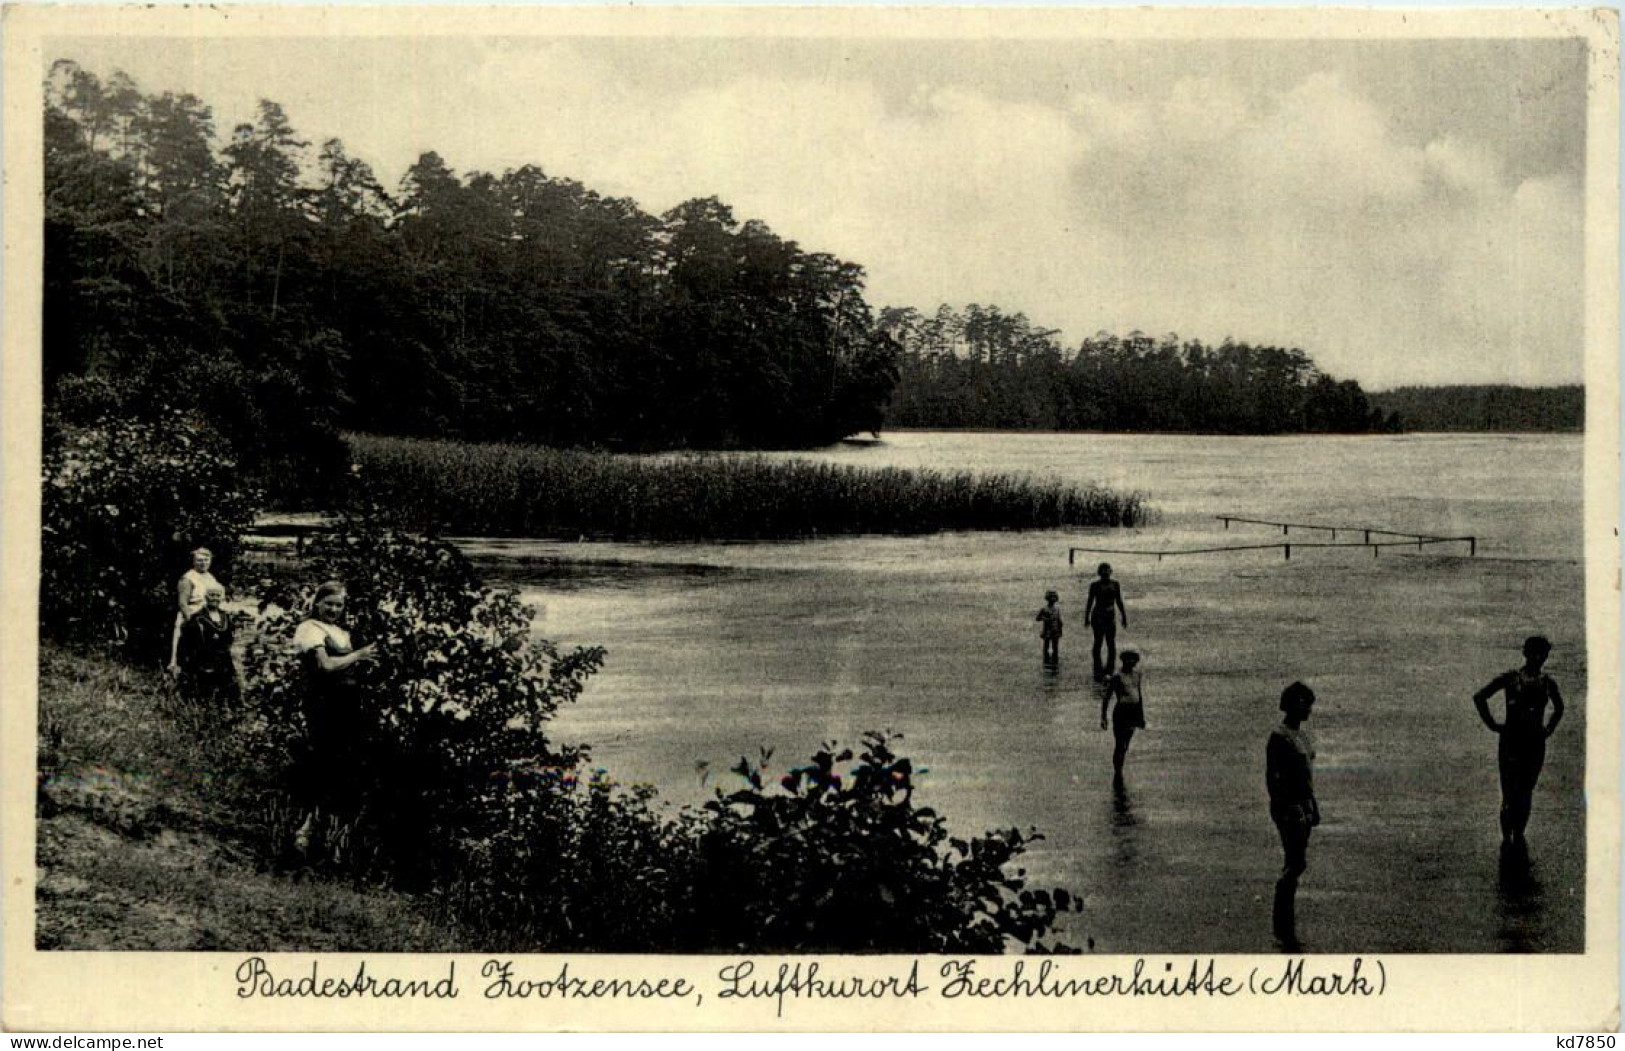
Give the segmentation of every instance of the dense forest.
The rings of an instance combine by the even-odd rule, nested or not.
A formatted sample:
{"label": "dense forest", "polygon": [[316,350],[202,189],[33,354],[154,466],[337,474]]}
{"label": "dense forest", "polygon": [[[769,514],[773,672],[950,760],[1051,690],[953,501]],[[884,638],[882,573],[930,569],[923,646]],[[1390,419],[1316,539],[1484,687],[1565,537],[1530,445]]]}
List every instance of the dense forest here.
{"label": "dense forest", "polygon": [[959,312],[946,304],[930,317],[911,309],[883,309],[879,326],[900,345],[899,380],[886,418],[889,425],[900,427],[1189,432],[1255,434],[1298,432],[1360,432],[1399,429],[1400,419],[1377,411],[1354,380],[1339,381],[1321,372],[1302,350],[1225,341],[1216,347],[1170,334],[1155,339],[1136,330],[1121,338],[1104,332],[1083,341],[1075,351],[1064,350],[1056,332],[1034,326],[1025,316],[974,304]]}
{"label": "dense forest", "polygon": [[859,265],[806,251],[713,198],[690,200],[657,217],[530,165],[500,173],[456,173],[438,154],[424,153],[392,191],[334,138],[313,148],[272,101],[218,143],[210,107],[193,95],[145,94],[121,72],[104,80],[66,60],[53,66],[46,90],[44,366],[50,405],[71,418],[111,412],[202,414],[224,431],[246,464],[299,471],[339,454],[338,429],[620,448],[805,446],[878,425],[895,377],[895,348],[874,323]]}
{"label": "dense forest", "polygon": [[1585,389],[1580,385],[1529,388],[1506,385],[1407,387],[1370,394],[1371,403],[1383,412],[1396,413],[1405,421],[1406,430],[1460,432],[1579,432],[1585,428]]}

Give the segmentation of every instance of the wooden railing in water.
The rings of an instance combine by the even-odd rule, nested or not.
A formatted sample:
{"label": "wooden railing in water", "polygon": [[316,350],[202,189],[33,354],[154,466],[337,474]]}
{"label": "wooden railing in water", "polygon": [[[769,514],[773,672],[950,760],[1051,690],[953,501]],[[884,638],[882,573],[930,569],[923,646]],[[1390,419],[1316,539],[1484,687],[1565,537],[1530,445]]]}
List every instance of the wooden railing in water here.
{"label": "wooden railing in water", "polygon": [[[1259,519],[1236,515],[1216,515],[1228,531],[1231,522],[1280,528],[1283,535],[1289,535],[1293,528],[1331,533],[1331,541],[1307,541],[1225,546],[1153,551],[1088,547],[1068,547],[1068,565],[1074,565],[1077,553],[1149,556],[1153,555],[1159,560],[1171,556],[1258,550],[1283,550],[1285,560],[1291,560],[1292,548],[1369,548],[1377,558],[1383,548],[1414,547],[1419,551],[1429,544],[1467,543],[1470,557],[1476,556],[1476,536],[1442,536],[1374,527],[1291,522]],[[1362,534],[1362,541],[1337,542],[1336,537],[1339,533]],[[1372,540],[1372,536],[1406,538],[1393,540]]]}
{"label": "wooden railing in water", "polygon": [[1361,546],[1372,545],[1372,535],[1410,538],[1407,544],[1422,541],[1430,543],[1441,542],[1467,542],[1470,547],[1470,554],[1476,554],[1476,536],[1443,536],[1365,526],[1331,525],[1316,523],[1298,523],[1258,519],[1234,515],[1216,515],[1228,531],[1231,522],[1278,527],[1282,530],[1282,535],[1289,535],[1291,528],[1329,532],[1334,541],[1339,533],[1363,533],[1364,542]]}

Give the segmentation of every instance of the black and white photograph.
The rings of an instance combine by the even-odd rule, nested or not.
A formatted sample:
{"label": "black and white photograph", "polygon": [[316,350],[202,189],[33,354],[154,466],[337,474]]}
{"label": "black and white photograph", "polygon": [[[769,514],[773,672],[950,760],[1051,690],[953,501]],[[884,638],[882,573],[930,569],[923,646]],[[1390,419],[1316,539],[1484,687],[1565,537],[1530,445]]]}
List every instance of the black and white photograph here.
{"label": "black and white photograph", "polygon": [[[1141,981],[1237,982],[1259,1012],[1273,992],[1350,996],[1301,1008],[1328,1029],[1618,1027],[1618,62],[1616,13],[1028,9],[232,9],[7,9],[6,1026],[23,1030],[95,1019],[262,1029],[316,1010],[376,1027],[389,981],[427,1018],[564,989],[561,974],[620,974],[661,1028],[839,1027],[1161,1028]],[[37,991],[122,958],[177,962],[187,976],[133,983],[121,1008]],[[320,967],[355,994],[356,1007],[285,1000]],[[999,1005],[935,996],[974,975],[1010,981]],[[694,989],[686,1016],[654,990],[663,960]],[[527,1016],[493,1026],[610,1027],[607,1015]],[[1493,978],[1449,991],[1458,966]]]}

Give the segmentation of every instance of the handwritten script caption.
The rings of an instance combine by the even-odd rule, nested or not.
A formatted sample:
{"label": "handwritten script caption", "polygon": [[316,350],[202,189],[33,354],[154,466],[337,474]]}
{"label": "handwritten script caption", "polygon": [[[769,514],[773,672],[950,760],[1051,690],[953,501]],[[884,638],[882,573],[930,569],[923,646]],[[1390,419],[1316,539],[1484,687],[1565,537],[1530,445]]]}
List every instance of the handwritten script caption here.
{"label": "handwritten script caption", "polygon": [[237,999],[384,999],[505,1001],[658,1000],[702,1006],[709,997],[723,1003],[770,1003],[782,1019],[795,1003],[849,1000],[1048,1000],[1126,998],[1223,1000],[1245,994],[1258,997],[1376,997],[1387,992],[1386,968],[1380,958],[1287,958],[1278,963],[1251,966],[1203,956],[1179,962],[1120,957],[1107,963],[1077,960],[911,959],[884,974],[843,972],[839,965],[813,961],[730,960],[704,980],[674,973],[596,975],[578,963],[489,958],[459,975],[457,960],[447,960],[437,973],[392,973],[369,959],[341,970],[318,959],[295,965],[254,956],[244,959],[234,971]]}

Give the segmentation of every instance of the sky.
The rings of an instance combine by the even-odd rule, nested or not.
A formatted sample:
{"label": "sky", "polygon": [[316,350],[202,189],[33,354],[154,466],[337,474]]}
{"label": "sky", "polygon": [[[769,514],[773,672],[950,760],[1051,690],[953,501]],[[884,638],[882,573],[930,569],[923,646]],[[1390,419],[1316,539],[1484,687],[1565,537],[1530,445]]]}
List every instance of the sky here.
{"label": "sky", "polygon": [[336,136],[391,188],[421,152],[435,150],[459,173],[534,165],[659,213],[689,198],[715,196],[809,251],[827,251],[865,266],[873,306],[993,305],[1059,331],[1069,345],[1100,330],[1300,346],[1327,372],[1374,389],[1433,383],[1570,383],[1582,380],[1585,55],[1579,40],[1297,40],[1293,41],[854,38],[653,37],[77,39],[52,40],[45,59],[71,58],[102,77],[122,68],[147,92],[190,91],[212,106],[221,138],[269,97],[313,145]]}

